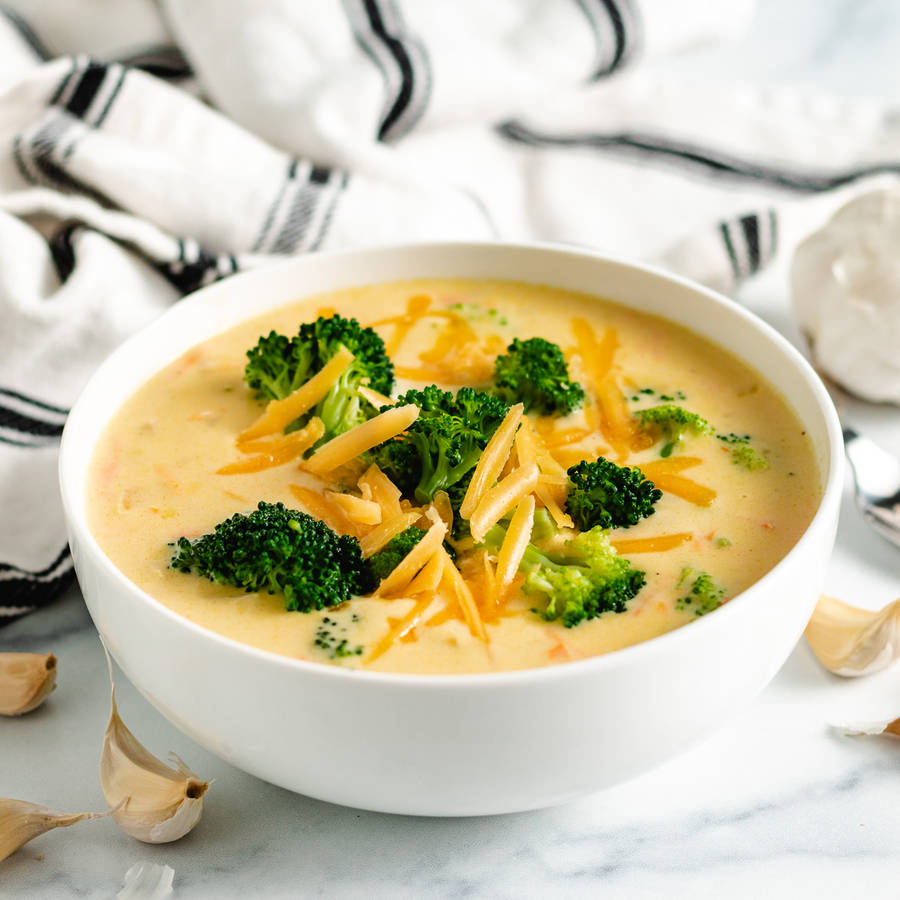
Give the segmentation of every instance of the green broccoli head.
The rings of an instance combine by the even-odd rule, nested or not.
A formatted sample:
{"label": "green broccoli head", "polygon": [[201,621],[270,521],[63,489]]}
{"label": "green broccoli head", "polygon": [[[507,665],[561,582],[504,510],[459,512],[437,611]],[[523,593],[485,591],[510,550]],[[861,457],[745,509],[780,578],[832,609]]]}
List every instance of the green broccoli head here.
{"label": "green broccoli head", "polygon": [[688,612],[693,612],[698,617],[714,610],[721,606],[726,595],[726,590],[717,584],[710,574],[703,572],[696,572],[689,568],[684,568],[678,583],[679,587],[690,582],[690,586],[686,594],[676,600],[676,608]]}
{"label": "green broccoli head", "polygon": [[668,457],[680,444],[686,434],[701,435],[712,434],[713,430],[708,421],[697,414],[672,404],[666,404],[636,411],[641,427],[646,430],[658,434],[663,443],[660,453],[661,457]]}
{"label": "green broccoli head", "polygon": [[594,461],[583,461],[568,469],[570,484],[566,504],[566,509],[578,529],[585,531],[594,528],[628,527],[653,514],[654,504],[661,499],[662,493],[643,474],[638,467],[621,467],[602,457]]}
{"label": "green broccoli head", "polygon": [[559,346],[540,337],[524,340],[516,339],[508,346],[506,354],[498,356],[495,362],[494,378],[497,394],[509,403],[523,402],[527,412],[532,410],[544,414],[564,415],[581,406],[584,400],[584,390],[580,384],[570,380],[567,363]]}
{"label": "green broccoli head", "polygon": [[470,474],[490,438],[508,411],[508,407],[494,396],[468,388],[462,388],[456,396],[431,384],[421,390],[409,390],[397,400],[396,406],[415,404],[420,408],[419,418],[401,435],[374,448],[368,455],[394,482],[406,496],[422,503],[429,502],[438,490],[447,491],[455,511],[465,492],[460,493],[459,486]]}
{"label": "green broccoli head", "polygon": [[286,610],[308,612],[344,603],[353,595],[369,593],[374,587],[370,570],[362,558],[359,542],[351,536],[339,536],[322,522],[302,512],[286,508],[283,504],[260,503],[257,509],[248,514],[236,514],[216,526],[213,532],[192,540],[182,537],[175,544],[177,550],[170,563],[171,567],[185,573],[194,572],[216,582],[253,591],[284,594]]}
{"label": "green broccoli head", "polygon": [[[547,621],[559,620],[566,627],[572,627],[607,612],[624,612],[627,604],[645,585],[645,573],[632,568],[628,560],[618,556],[603,528],[595,528],[578,535],[567,543],[562,553],[543,551],[533,544],[527,546],[518,570],[526,574],[524,588],[527,593],[544,597],[547,603],[540,613]],[[485,542],[489,548],[498,548],[502,542],[506,530],[500,524],[489,531]]]}
{"label": "green broccoli head", "polygon": [[321,443],[348,430],[368,417],[358,395],[358,388],[365,383],[375,390],[389,395],[394,385],[393,365],[386,353],[381,337],[370,327],[363,328],[356,320],[333,315],[300,326],[298,333],[292,340],[273,331],[247,352],[248,361],[244,376],[246,382],[262,401],[283,399],[323,368],[343,345],[354,355],[353,361],[327,394],[310,413],[287,426],[288,432],[301,427],[314,414],[323,420],[325,431]]}
{"label": "green broccoli head", "polygon": [[388,576],[403,560],[424,536],[426,532],[416,526],[410,526],[392,539],[378,552],[369,557],[369,564],[374,578],[378,583]]}

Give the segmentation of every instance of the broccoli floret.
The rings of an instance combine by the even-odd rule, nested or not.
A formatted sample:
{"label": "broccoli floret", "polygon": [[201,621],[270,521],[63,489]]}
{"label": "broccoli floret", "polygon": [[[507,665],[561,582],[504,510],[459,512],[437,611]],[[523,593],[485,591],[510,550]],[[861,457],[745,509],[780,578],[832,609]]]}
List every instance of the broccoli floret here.
{"label": "broccoli floret", "polygon": [[540,337],[524,340],[514,339],[507,349],[507,354],[498,356],[495,362],[494,378],[497,394],[509,403],[523,402],[527,411],[534,410],[540,413],[564,415],[581,406],[584,400],[584,390],[580,384],[570,380],[567,363],[559,346]]}
{"label": "broccoli floret", "polygon": [[769,468],[769,460],[750,445],[750,435],[737,435],[733,433],[715,435],[719,440],[729,445],[729,449],[732,455],[732,462],[750,471],[761,471]]}
{"label": "broccoli floret", "polygon": [[381,581],[393,571],[424,536],[426,532],[416,526],[410,526],[387,543],[384,548],[370,557],[369,562],[375,581]]}
{"label": "broccoli floret", "polygon": [[686,568],[682,572],[678,583],[679,587],[692,580],[691,585],[686,594],[676,600],[676,609],[692,612],[698,617],[714,610],[721,606],[726,595],[726,590],[717,584],[711,576],[705,572],[695,573],[691,568]]}
{"label": "broccoli floret", "polygon": [[383,394],[390,394],[394,384],[393,364],[386,354],[382,338],[370,327],[363,328],[357,320],[336,315],[301,325],[297,335],[291,339],[272,331],[247,352],[248,360],[244,376],[246,382],[262,401],[283,399],[323,368],[343,344],[354,356],[353,361],[322,400],[308,413],[288,426],[287,431],[297,430],[313,415],[322,419],[326,430],[320,444],[349,429],[369,417],[365,407],[361,404],[357,389],[364,383]]}
{"label": "broccoli floret", "polygon": [[732,462],[750,471],[761,471],[769,468],[769,461],[748,444],[734,446],[731,450],[732,458]]}
{"label": "broccoli floret", "polygon": [[340,659],[363,655],[364,647],[360,645],[352,646],[347,637],[341,636],[348,630],[346,625],[341,626],[339,622],[325,615],[317,628],[313,642],[314,645],[329,653],[330,659]]}
{"label": "broccoli floret", "polygon": [[649,431],[658,433],[663,442],[660,453],[661,457],[668,457],[678,447],[686,433],[701,435],[711,434],[713,430],[708,421],[697,414],[670,403],[637,411],[641,427]]}
{"label": "broccoli floret", "polygon": [[597,526],[602,528],[628,527],[636,524],[643,518],[654,514],[654,504],[661,499],[662,493],[643,474],[638,467],[621,467],[602,457],[594,461],[583,461],[568,469],[570,484],[565,508],[579,530],[586,531]]}
{"label": "broccoli floret", "polygon": [[466,490],[460,487],[477,462],[485,446],[508,411],[507,405],[494,396],[469,388],[461,388],[456,396],[433,385],[420,390],[410,390],[399,398],[396,405],[416,404],[420,409],[419,416],[403,434],[374,448],[368,455],[394,482],[406,496],[421,503],[430,502],[437,490],[446,490],[456,512]]}
{"label": "broccoli floret", "polygon": [[[638,593],[645,583],[645,572],[632,568],[628,560],[618,556],[603,528],[595,528],[578,535],[566,543],[562,553],[542,551],[532,543],[526,547],[519,570],[526,574],[524,588],[526,592],[546,597],[546,605],[540,613],[546,621],[560,620],[565,627],[572,627],[607,612],[624,612],[628,601]],[[499,547],[506,531],[499,525],[491,529],[486,538],[489,547]]]}
{"label": "broccoli floret", "polygon": [[374,587],[370,570],[362,557],[358,541],[350,536],[339,536],[322,522],[302,512],[286,508],[282,503],[273,504],[260,502],[256,510],[247,515],[239,513],[216,525],[214,532],[193,540],[181,536],[176,543],[177,550],[169,565],[185,574],[193,571],[213,581],[253,591],[284,594],[286,610],[305,612],[335,606],[348,600],[351,596],[370,592]]}

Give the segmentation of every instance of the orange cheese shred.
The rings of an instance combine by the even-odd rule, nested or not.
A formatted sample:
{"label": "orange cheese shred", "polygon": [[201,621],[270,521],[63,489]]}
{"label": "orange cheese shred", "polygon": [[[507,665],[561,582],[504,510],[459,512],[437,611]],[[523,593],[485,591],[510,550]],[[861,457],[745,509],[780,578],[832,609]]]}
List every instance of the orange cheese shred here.
{"label": "orange cheese shred", "polygon": [[678,475],[661,474],[657,473],[652,478],[654,485],[665,493],[670,493],[698,506],[710,506],[717,495],[716,491],[691,480]]}
{"label": "orange cheese shred", "polygon": [[357,393],[367,402],[375,408],[380,410],[383,406],[392,406],[394,401],[389,397],[364,385],[357,388]]}
{"label": "orange cheese shred", "polygon": [[534,493],[544,506],[559,528],[574,528],[574,523],[569,514],[565,512],[553,491],[548,485],[538,482],[534,490]]}
{"label": "orange cheese shred", "polygon": [[535,508],[534,496],[528,494],[520,501],[513,516],[498,554],[496,572],[496,595],[498,603],[502,602],[517,572],[532,534]]}
{"label": "orange cheese shred", "polygon": [[486,642],[488,641],[488,635],[471,591],[460,573],[444,548],[442,546],[440,551],[444,558],[444,578],[449,584],[463,612],[464,617],[472,635]]}
{"label": "orange cheese shred", "polygon": [[290,484],[289,488],[295,497],[310,515],[322,521],[336,533],[358,536],[358,529],[347,518],[341,509],[328,501],[321,493],[302,485]]}
{"label": "orange cheese shred", "polygon": [[382,522],[360,539],[360,546],[363,557],[368,557],[382,549],[389,541],[422,518],[419,509],[408,512],[398,512],[394,517]]}
{"label": "orange cheese shred", "polygon": [[373,447],[400,434],[414,422],[419,414],[419,408],[414,404],[408,404],[403,406],[390,409],[362,423],[339,435],[319,448],[303,465],[306,470],[314,474],[323,475],[356,458]]}
{"label": "orange cheese shred", "polygon": [[398,515],[402,512],[400,504],[401,492],[374,462],[360,477],[357,483],[361,490],[366,489],[370,491],[372,498],[381,506],[384,520]]}
{"label": "orange cheese shred", "polygon": [[476,465],[467,490],[459,510],[461,518],[470,519],[485,493],[497,479],[510,453],[524,409],[522,402],[512,406],[487,444]]}
{"label": "orange cheese shred", "polygon": [[435,554],[442,550],[442,543],[446,535],[446,525],[435,515],[436,519],[421,539],[398,565],[381,581],[375,592],[375,596],[382,596],[399,593],[405,590],[416,575]]}
{"label": "orange cheese shred", "polygon": [[238,447],[243,452],[253,452],[257,455],[224,466],[217,470],[217,474],[223,475],[251,473],[282,465],[295,459],[312,446],[324,434],[324,425],[319,417],[312,417],[304,428],[286,435],[246,442]]}
{"label": "orange cheese shred", "polygon": [[409,584],[406,591],[410,596],[429,591],[434,592],[438,587],[443,577],[444,558],[442,554],[435,553]]}
{"label": "orange cheese shred", "polygon": [[696,457],[680,456],[676,456],[639,464],[638,466],[647,478],[652,479],[658,475],[665,475],[676,474],[687,469],[701,464],[702,460]]}
{"label": "orange cheese shred", "polygon": [[238,444],[270,434],[281,432],[293,421],[308,411],[326,395],[353,360],[353,356],[345,347],[341,346],[335,356],[317,373],[283,400],[273,400],[267,406],[263,414],[248,428],[238,436]]}
{"label": "orange cheese shred", "polygon": [[536,464],[532,463],[516,469],[487,491],[483,495],[469,521],[471,534],[476,543],[483,541],[488,530],[510,509],[514,506],[527,494],[535,490],[538,486],[539,471]]}
{"label": "orange cheese shred", "polygon": [[614,540],[610,542],[617,552],[623,555],[648,552],[664,552],[675,548],[694,539],[692,533],[677,533],[643,538]]}
{"label": "orange cheese shred", "polygon": [[613,364],[615,353],[619,345],[617,334],[614,329],[608,328],[599,342],[590,323],[580,316],[572,319],[572,326],[582,364],[588,377],[597,406],[596,411],[592,411],[587,403],[584,410],[589,417],[594,416],[604,437],[610,444],[620,460],[625,459],[637,434],[637,429],[628,409],[624,396],[615,381]]}
{"label": "orange cheese shred", "polygon": [[392,648],[397,641],[404,638],[413,631],[418,624],[421,617],[425,612],[433,599],[433,595],[427,593],[416,601],[408,612],[398,620],[389,619],[390,630],[373,648],[366,659],[366,663],[371,663],[383,655]]}
{"label": "orange cheese shred", "polygon": [[350,521],[357,525],[370,526],[376,526],[382,522],[382,511],[380,505],[374,501],[362,499],[351,494],[326,490],[323,495],[341,509]]}

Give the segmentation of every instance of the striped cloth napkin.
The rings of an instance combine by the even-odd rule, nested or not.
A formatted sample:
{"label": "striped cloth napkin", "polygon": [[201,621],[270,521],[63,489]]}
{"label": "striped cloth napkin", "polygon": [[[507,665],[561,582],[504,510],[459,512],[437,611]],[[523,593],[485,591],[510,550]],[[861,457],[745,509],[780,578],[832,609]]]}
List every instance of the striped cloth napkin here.
{"label": "striped cloth napkin", "polygon": [[18,0],[0,12],[0,510],[0,625],[47,603],[72,576],[56,483],[57,448],[66,413],[94,368],[114,347],[188,291],[285,255],[405,240],[448,239],[546,240],[589,246],[611,254],[658,261],[729,291],[765,266],[859,183],[894,177],[900,155],[897,120],[875,106],[756,91],[671,77],[669,55],[700,41],[727,40],[741,33],[753,13],[752,0],[715,5],[701,0],[455,0],[450,4],[402,0],[93,0],[55,0]]}

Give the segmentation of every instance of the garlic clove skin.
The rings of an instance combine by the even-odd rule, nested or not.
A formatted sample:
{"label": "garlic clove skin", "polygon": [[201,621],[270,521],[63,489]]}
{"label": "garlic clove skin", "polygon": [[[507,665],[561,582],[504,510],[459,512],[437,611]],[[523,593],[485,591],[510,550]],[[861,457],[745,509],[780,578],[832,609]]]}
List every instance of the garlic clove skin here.
{"label": "garlic clove skin", "polygon": [[13,716],[24,714],[37,708],[56,687],[57,661],[53,654],[24,653],[0,653],[0,715]]}
{"label": "garlic clove skin", "polygon": [[825,668],[841,676],[854,677],[871,674],[886,667],[900,656],[900,598],[877,612],[861,609],[824,595],[819,600],[805,633],[812,650]]}
{"label": "garlic clove skin", "polygon": [[106,817],[109,813],[88,813],[66,814],[33,803],[3,797],[0,801],[0,861],[5,859],[29,841],[55,828],[67,827],[87,819]]}
{"label": "garlic clove skin", "polygon": [[822,228],[799,245],[792,261],[791,286],[794,308],[799,325],[807,337],[817,366],[850,392],[872,401],[900,403],[900,358],[896,352],[900,334],[900,261],[896,251],[900,237],[900,187],[895,186],[862,194],[849,202]]}
{"label": "garlic clove skin", "polygon": [[111,715],[105,733],[100,766],[101,786],[108,805],[112,807],[120,806],[112,812],[113,818],[122,830],[139,840],[149,843],[163,843],[177,840],[189,832],[201,818],[204,795],[210,783],[199,779],[180,759],[174,757],[175,767],[167,765],[147,751],[120,719],[117,708],[113,686],[111,693]]}

